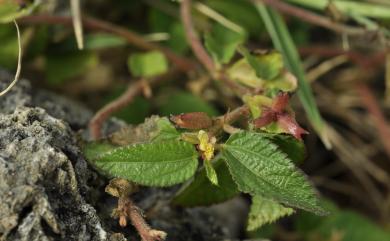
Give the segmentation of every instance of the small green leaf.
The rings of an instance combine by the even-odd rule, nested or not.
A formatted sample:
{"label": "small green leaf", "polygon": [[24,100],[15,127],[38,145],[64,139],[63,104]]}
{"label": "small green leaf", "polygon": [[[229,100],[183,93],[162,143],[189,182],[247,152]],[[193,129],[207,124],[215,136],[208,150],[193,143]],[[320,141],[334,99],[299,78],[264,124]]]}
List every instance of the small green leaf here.
{"label": "small green leaf", "polygon": [[264,224],[271,223],[282,217],[291,215],[295,211],[291,208],[285,207],[277,202],[271,199],[266,199],[261,196],[257,195],[252,197],[252,203],[248,217],[248,221],[247,228],[248,231],[253,231],[263,226]]}
{"label": "small green leaf", "polygon": [[230,79],[250,87],[255,88],[263,88],[265,85],[265,81],[257,76],[255,71],[253,67],[248,63],[247,59],[243,58],[234,63],[232,66],[228,68],[227,73]]}
{"label": "small green leaf", "polygon": [[266,198],[272,199],[282,203],[288,206],[299,208],[319,214],[327,213],[319,205],[315,190],[306,179],[306,177],[295,167],[290,159],[271,142],[258,133],[248,132],[241,132],[232,135],[224,145],[222,152],[227,161],[230,171],[240,191],[256,195],[260,195]]}
{"label": "small green leaf", "polygon": [[93,50],[105,48],[118,47],[125,46],[127,43],[125,39],[112,34],[102,33],[96,33],[94,34],[89,34],[84,36],[84,44],[85,49]]}
{"label": "small green leaf", "polygon": [[161,52],[157,51],[150,51],[152,52],[133,54],[128,58],[128,66],[131,73],[136,77],[151,77],[165,73],[168,69],[168,63],[166,58]]}
{"label": "small green leaf", "polygon": [[206,174],[211,183],[215,185],[218,185],[218,177],[216,172],[211,162],[212,161],[204,160],[204,164],[206,172]]}
{"label": "small green leaf", "polygon": [[189,48],[189,46],[186,39],[184,28],[182,23],[178,21],[177,21],[173,23],[172,23],[169,29],[169,33],[170,37],[167,42],[167,46],[171,49],[177,53],[182,54],[186,52]]}
{"label": "small green leaf", "polygon": [[218,160],[214,162],[214,168],[218,177],[218,186],[212,184],[209,180],[207,176],[205,168],[202,168],[201,170],[190,183],[182,188],[177,194],[173,200],[173,203],[177,205],[189,207],[198,206],[206,206],[223,202],[232,198],[238,194],[239,192],[236,185],[232,179],[231,175],[225,163],[222,159],[218,159]]}
{"label": "small green leaf", "polygon": [[211,32],[205,35],[205,45],[207,49],[211,54],[215,62],[219,65],[223,64],[227,64],[231,60],[235,53],[237,46],[243,42],[246,37],[242,34],[238,33],[228,29],[219,24],[215,24]]}
{"label": "small green leaf", "polygon": [[194,147],[190,144],[185,142],[173,140],[162,142],[155,142],[144,144],[136,144],[124,147],[117,148],[111,151],[103,153],[95,159],[90,159],[97,169],[111,177],[121,177],[142,185],[153,186],[169,186],[183,182],[191,177],[195,172],[198,165],[198,155]]}
{"label": "small green leaf", "polygon": [[247,61],[252,67],[255,71],[257,76],[258,77],[264,80],[272,80],[278,76],[282,71],[284,67],[283,58],[281,54],[275,51],[267,53],[260,53],[253,55],[245,48],[241,47],[239,50],[244,57],[245,57]]}

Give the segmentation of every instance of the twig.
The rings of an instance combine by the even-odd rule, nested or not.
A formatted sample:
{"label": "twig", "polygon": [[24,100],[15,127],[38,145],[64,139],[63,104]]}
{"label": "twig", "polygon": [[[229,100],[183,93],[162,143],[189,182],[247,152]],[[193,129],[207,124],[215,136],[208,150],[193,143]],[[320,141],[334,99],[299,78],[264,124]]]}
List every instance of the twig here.
{"label": "twig", "polygon": [[208,54],[206,50],[204,48],[200,40],[196,34],[194,28],[191,15],[191,0],[182,0],[181,5],[180,11],[183,24],[185,27],[185,32],[187,40],[190,44],[192,48],[194,54],[197,58],[209,72],[213,77],[216,73],[216,69],[213,60]]}
{"label": "twig", "polygon": [[104,122],[115,112],[121,109],[133,101],[134,98],[142,92],[143,88],[143,81],[137,81],[137,82],[130,84],[127,89],[126,92],[117,99],[111,102],[106,105],[96,113],[89,123],[89,127],[91,134],[92,139],[99,139],[101,136],[101,129]]}
{"label": "twig", "polygon": [[21,67],[22,63],[21,64],[22,56],[22,48],[20,32],[17,22],[14,19],[14,23],[17,31],[18,47],[18,51],[19,51],[17,67],[16,72],[14,79],[9,85],[7,88],[0,92],[0,97],[4,95],[9,92],[12,88],[17,82],[20,76],[21,71]]}
{"label": "twig", "polygon": [[215,124],[210,128],[208,132],[210,136],[214,136],[221,132],[224,128],[225,125],[229,125],[229,126],[243,117],[248,117],[248,116],[250,112],[249,108],[246,104],[237,108],[232,111],[227,113],[224,115],[217,117],[214,121]]}
{"label": "twig", "polygon": [[253,2],[258,3],[262,3],[278,10],[285,13],[296,17],[312,24],[324,27],[339,33],[351,35],[364,35],[371,31],[369,31],[365,28],[353,27],[341,24],[333,21],[328,18],[322,16],[295,6],[286,3],[279,0],[250,0]]}
{"label": "twig", "polygon": [[125,179],[119,178],[115,178],[110,181],[110,183],[106,186],[105,191],[111,195],[118,198],[118,207],[114,210],[113,215],[114,217],[119,218],[119,223],[121,227],[127,227],[127,219],[129,219],[141,237],[142,241],[160,241],[165,240],[167,234],[163,231],[152,229],[146,222],[144,218],[143,211],[135,205],[130,196],[133,193],[139,189],[135,184],[130,182]]}
{"label": "twig", "polygon": [[372,117],[378,132],[378,134],[381,140],[384,147],[384,149],[390,159],[390,139],[389,141],[390,133],[390,127],[387,122],[382,112],[379,107],[379,103],[376,100],[373,94],[368,87],[364,84],[357,85],[357,89],[360,95],[363,104]]}
{"label": "twig", "polygon": [[[129,43],[141,49],[146,50],[158,50],[162,52],[168,59],[174,63],[177,68],[184,72],[192,70],[196,67],[196,63],[186,58],[179,56],[170,50],[159,45],[155,43],[146,41],[140,35],[120,26],[115,25],[111,23],[90,17],[83,17],[82,22],[85,28],[102,31],[120,36],[126,39],[128,43]],[[72,19],[69,17],[60,16],[44,15],[35,15],[31,16],[27,16],[20,19],[20,23],[25,24],[59,24],[68,26],[72,26]]]}

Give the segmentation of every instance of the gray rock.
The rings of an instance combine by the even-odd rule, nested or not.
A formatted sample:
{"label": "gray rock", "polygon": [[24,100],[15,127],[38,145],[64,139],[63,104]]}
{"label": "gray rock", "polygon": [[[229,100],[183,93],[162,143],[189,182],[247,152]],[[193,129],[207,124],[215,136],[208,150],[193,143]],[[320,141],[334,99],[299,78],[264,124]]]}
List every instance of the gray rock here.
{"label": "gray rock", "polygon": [[[0,232],[2,240],[106,240],[108,234],[103,228],[95,209],[85,201],[81,194],[81,190],[87,191],[86,180],[91,174],[77,146],[73,133],[65,122],[54,118],[40,108],[17,107],[13,114],[0,115],[0,228]],[[76,175],[75,166],[78,170]]]}

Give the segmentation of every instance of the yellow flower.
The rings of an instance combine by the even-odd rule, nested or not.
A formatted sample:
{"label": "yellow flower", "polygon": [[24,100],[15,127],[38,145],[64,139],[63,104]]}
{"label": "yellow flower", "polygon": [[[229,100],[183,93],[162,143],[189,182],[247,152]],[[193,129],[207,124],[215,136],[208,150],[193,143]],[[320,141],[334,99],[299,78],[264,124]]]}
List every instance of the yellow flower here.
{"label": "yellow flower", "polygon": [[199,144],[199,150],[202,151],[203,155],[202,155],[204,159],[210,161],[214,156],[214,149],[215,151],[214,145],[216,141],[215,137],[211,138],[209,136],[206,131],[200,130],[198,134]]}

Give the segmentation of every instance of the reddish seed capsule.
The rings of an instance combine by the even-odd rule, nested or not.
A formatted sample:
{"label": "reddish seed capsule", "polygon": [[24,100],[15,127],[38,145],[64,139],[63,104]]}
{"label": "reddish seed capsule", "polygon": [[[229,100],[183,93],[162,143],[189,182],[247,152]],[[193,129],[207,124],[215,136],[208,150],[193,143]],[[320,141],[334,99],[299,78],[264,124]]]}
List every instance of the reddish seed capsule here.
{"label": "reddish seed capsule", "polygon": [[190,113],[186,113],[174,116],[171,116],[171,121],[173,121],[178,127],[188,129],[195,129],[193,130],[202,129],[206,129],[212,126],[212,120],[206,113],[202,112],[194,112]]}

